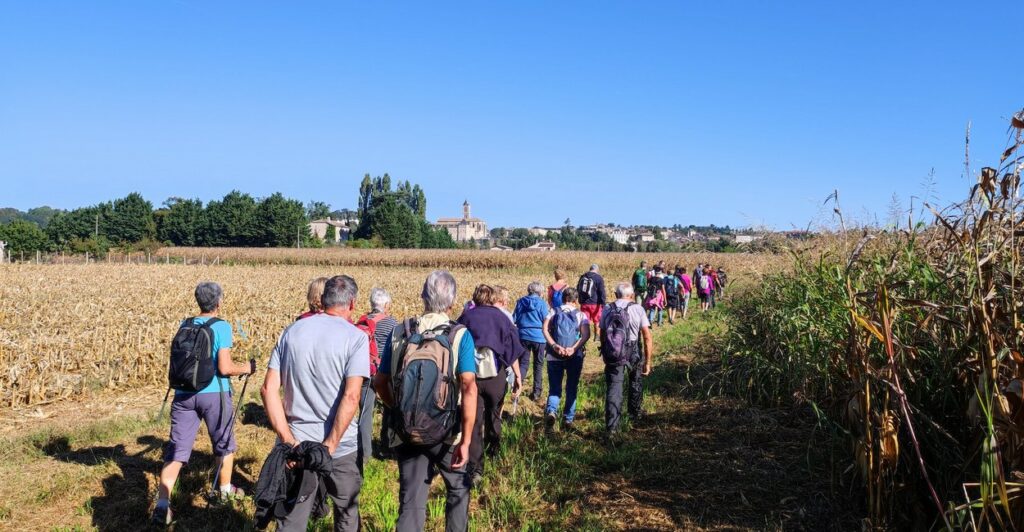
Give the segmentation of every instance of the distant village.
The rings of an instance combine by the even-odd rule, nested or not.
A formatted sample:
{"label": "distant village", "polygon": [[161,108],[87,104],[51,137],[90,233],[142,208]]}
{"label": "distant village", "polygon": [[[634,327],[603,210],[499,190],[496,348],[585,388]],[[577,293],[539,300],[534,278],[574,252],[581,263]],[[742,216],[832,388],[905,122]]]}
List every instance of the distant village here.
{"label": "distant village", "polygon": [[[434,222],[434,226],[446,229],[454,241],[462,247],[507,251],[551,251],[562,248],[577,249],[603,249],[600,244],[604,243],[612,250],[659,251],[684,250],[739,251],[747,249],[758,250],[769,241],[806,238],[810,236],[809,231],[795,231],[739,230],[728,227],[704,226],[623,226],[612,223],[603,223],[580,226],[572,226],[567,219],[562,227],[500,227],[489,230],[485,220],[473,216],[470,201],[462,203],[462,217],[443,217]],[[310,233],[329,243],[341,244],[348,241],[360,221],[353,217],[342,219],[327,217],[309,222]],[[580,247],[582,243],[593,243],[593,246]],[[571,235],[574,239],[568,242],[566,235]]]}

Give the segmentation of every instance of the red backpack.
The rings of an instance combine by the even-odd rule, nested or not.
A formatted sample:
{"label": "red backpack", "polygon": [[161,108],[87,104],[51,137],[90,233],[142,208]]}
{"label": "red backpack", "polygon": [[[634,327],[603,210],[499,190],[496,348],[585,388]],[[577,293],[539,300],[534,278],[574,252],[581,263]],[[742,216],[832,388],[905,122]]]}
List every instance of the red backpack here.
{"label": "red backpack", "polygon": [[371,377],[376,374],[380,361],[380,356],[375,335],[377,323],[387,316],[383,313],[379,313],[371,317],[368,315],[364,315],[355,322],[355,326],[367,334],[369,341],[370,365],[370,371]]}

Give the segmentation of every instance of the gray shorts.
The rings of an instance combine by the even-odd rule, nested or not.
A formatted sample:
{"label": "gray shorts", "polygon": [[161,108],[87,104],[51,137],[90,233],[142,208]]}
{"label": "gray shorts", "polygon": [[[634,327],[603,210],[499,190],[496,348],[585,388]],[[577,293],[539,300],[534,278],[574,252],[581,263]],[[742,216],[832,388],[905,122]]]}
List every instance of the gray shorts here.
{"label": "gray shorts", "polygon": [[237,449],[233,428],[233,418],[234,412],[230,394],[226,392],[175,396],[171,406],[170,418],[171,422],[170,438],[165,446],[163,458],[165,462],[175,461],[185,463],[189,460],[201,420],[205,423],[209,434],[214,455],[219,457],[234,453]]}

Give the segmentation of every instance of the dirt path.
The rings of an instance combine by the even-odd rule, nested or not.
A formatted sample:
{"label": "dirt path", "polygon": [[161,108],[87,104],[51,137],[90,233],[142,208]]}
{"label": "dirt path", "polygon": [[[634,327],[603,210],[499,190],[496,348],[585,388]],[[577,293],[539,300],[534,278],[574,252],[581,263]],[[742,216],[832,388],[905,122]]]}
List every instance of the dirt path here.
{"label": "dirt path", "polygon": [[[780,529],[816,530],[850,528],[850,510],[830,488],[830,472],[822,466],[827,447],[806,413],[755,408],[729,397],[708,397],[691,380],[707,371],[712,357],[699,354],[719,325],[710,317],[656,332],[657,367],[647,382],[645,419],[631,427],[617,446],[602,443],[604,371],[598,356],[588,356],[580,402],[580,434],[543,435],[538,404],[522,404],[523,414],[508,428],[509,448],[472,504],[476,529],[519,529],[529,525],[540,529],[749,530]],[[139,529],[148,516],[167,425],[152,420],[163,392],[154,388],[0,414],[0,437],[8,440],[0,454],[0,529],[39,530],[60,527],[105,530]],[[209,509],[199,495],[212,463],[208,441],[202,436],[174,501],[181,530],[247,529],[252,503]],[[251,489],[263,457],[274,441],[252,387],[238,429],[239,443],[237,484]],[[363,491],[363,512],[368,530],[388,529],[397,511],[395,469],[392,463],[370,462]],[[557,462],[552,475],[527,475],[537,461]],[[497,509],[518,502],[522,515]],[[433,514],[427,527],[438,527],[442,520]],[[519,487],[507,479],[524,477]]]}

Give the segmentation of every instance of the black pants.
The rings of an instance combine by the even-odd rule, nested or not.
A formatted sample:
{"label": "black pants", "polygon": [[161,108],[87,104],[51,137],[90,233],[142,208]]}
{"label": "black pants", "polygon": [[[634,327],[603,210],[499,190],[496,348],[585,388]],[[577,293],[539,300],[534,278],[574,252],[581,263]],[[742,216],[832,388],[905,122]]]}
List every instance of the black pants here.
{"label": "black pants", "polygon": [[465,467],[455,470],[451,469],[453,446],[445,444],[439,444],[431,447],[421,447],[401,445],[396,448],[399,472],[399,514],[396,528],[396,532],[418,532],[424,530],[429,493],[432,481],[435,476],[440,475],[446,487],[445,515],[446,519],[445,532],[463,532],[468,530],[470,491],[469,479]]}
{"label": "black pants", "polygon": [[477,472],[482,472],[485,447],[488,455],[493,455],[498,451],[500,443],[503,404],[507,385],[504,368],[495,377],[476,381],[478,390],[477,403],[477,414],[473,437],[470,443],[470,455],[467,470],[470,474]]}
{"label": "black pants", "polygon": [[638,419],[642,413],[643,387],[643,376],[644,360],[638,344],[631,342],[627,347],[631,352],[628,363],[620,365],[606,365],[605,369],[606,391],[606,429],[610,432],[617,431],[622,417],[623,385],[628,378],[629,389],[628,398],[628,410],[632,419]]}
{"label": "black pants", "polygon": [[526,340],[522,340],[522,344],[528,353],[524,355],[520,360],[520,371],[524,387],[531,360],[532,358],[533,374],[533,380],[532,395],[540,397],[542,392],[543,378],[543,374],[546,360],[545,351],[546,344]]}

